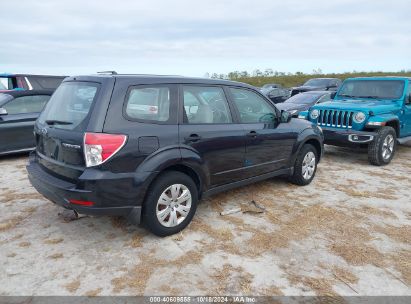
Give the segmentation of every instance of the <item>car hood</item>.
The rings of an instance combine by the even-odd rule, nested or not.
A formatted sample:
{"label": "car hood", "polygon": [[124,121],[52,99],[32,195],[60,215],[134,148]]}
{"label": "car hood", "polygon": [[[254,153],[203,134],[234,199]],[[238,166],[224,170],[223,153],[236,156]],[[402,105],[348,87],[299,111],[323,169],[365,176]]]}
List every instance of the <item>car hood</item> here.
{"label": "car hood", "polygon": [[363,100],[342,100],[340,101],[331,101],[322,103],[315,106],[312,108],[321,109],[333,109],[342,110],[361,111],[366,113],[371,111],[375,114],[385,113],[400,109],[400,105],[396,102],[392,101],[385,101]]}
{"label": "car hood", "polygon": [[276,104],[276,107],[280,110],[290,111],[294,110],[298,110],[300,111],[308,109],[309,105],[303,104],[284,103],[283,103],[278,103],[280,104]]}

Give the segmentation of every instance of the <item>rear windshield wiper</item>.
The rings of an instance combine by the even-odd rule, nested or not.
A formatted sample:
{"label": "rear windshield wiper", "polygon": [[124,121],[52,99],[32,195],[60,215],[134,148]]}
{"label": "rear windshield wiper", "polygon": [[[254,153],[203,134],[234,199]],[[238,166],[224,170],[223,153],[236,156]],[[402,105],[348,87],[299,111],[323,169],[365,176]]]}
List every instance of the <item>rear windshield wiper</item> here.
{"label": "rear windshield wiper", "polygon": [[46,120],[45,122],[49,125],[53,125],[57,124],[62,125],[70,125],[74,123],[68,121],[54,120]]}

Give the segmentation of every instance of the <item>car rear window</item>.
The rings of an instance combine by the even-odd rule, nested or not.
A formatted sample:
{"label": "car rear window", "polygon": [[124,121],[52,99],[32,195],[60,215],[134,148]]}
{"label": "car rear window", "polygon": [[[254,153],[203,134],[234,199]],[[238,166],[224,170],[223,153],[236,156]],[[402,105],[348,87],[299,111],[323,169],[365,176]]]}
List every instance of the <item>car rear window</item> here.
{"label": "car rear window", "polygon": [[95,100],[100,86],[98,83],[86,82],[64,82],[56,90],[39,118],[40,123],[52,125],[57,128],[72,130],[77,129],[84,129],[86,121],[90,112],[91,107]]}
{"label": "car rear window", "polygon": [[159,86],[154,86],[132,87],[129,91],[126,101],[125,113],[128,118],[132,120],[140,120],[156,122],[167,122],[170,117],[170,88],[167,86]]}

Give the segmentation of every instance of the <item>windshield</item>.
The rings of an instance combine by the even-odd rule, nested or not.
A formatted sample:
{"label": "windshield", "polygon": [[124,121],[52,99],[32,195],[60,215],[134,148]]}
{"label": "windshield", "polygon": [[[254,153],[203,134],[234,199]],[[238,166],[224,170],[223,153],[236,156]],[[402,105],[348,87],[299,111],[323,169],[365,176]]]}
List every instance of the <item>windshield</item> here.
{"label": "windshield", "polygon": [[309,104],[313,103],[321,97],[322,96],[311,94],[300,94],[302,93],[295,95],[285,101],[284,103],[303,104]]}
{"label": "windshield", "polygon": [[324,86],[324,87],[329,85],[330,81],[329,79],[311,79],[304,83],[304,86]]}
{"label": "windshield", "polygon": [[0,77],[0,90],[8,90],[9,88],[9,78],[5,77]]}
{"label": "windshield", "polygon": [[344,82],[344,83],[341,89],[338,94],[338,97],[349,98],[361,98],[384,99],[391,100],[396,99],[400,99],[403,94],[405,83],[401,80],[352,80]]}
{"label": "windshield", "polygon": [[72,129],[85,127],[84,124],[89,113],[100,84],[88,82],[63,82],[57,89],[52,96],[43,112],[42,113],[39,118],[39,123],[51,125],[57,128],[73,130]]}

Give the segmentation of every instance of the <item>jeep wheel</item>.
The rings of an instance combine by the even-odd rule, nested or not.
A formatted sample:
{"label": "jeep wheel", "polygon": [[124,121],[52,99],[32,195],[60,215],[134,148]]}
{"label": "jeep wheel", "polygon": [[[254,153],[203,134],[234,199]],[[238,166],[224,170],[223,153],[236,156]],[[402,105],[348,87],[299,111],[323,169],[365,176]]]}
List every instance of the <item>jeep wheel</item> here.
{"label": "jeep wheel", "polygon": [[147,198],[144,205],[143,212],[144,216],[143,221],[149,230],[153,233],[159,236],[166,236],[174,234],[185,228],[190,222],[193,217],[197,207],[198,195],[197,187],[191,178],[183,173],[171,171],[160,176],[149,189]]}
{"label": "jeep wheel", "polygon": [[391,127],[382,127],[378,132],[378,134],[372,143],[368,147],[368,158],[370,163],[377,166],[380,166],[389,164],[394,156],[396,150],[397,142],[396,131]]}
{"label": "jeep wheel", "polygon": [[302,186],[310,184],[314,177],[316,172],[318,160],[317,150],[311,144],[307,144],[302,147],[299,153],[296,160],[294,168],[294,172],[290,179],[291,182],[297,185],[301,185]]}

